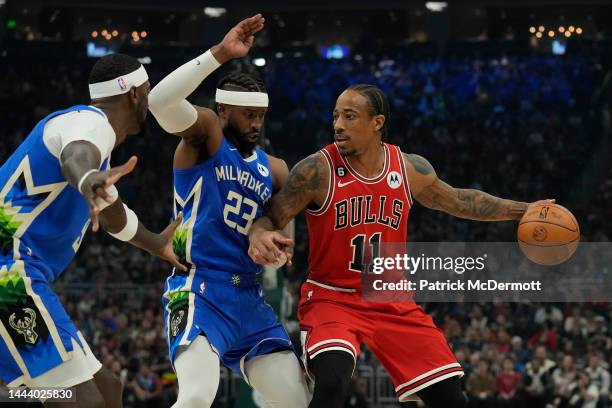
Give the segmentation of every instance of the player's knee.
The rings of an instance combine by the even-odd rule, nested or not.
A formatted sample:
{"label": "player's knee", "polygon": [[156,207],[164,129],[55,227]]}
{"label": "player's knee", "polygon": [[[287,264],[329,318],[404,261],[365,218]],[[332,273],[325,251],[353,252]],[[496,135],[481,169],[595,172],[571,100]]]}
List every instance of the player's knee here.
{"label": "player's knee", "polygon": [[314,359],[311,364],[313,373],[315,377],[315,386],[313,398],[310,406],[311,408],[328,407],[342,407],[348,391],[354,367],[354,359],[350,354],[339,351],[330,351],[321,354]]}
{"label": "player's knee", "polygon": [[427,408],[465,408],[468,404],[468,400],[465,394],[461,389],[460,381],[457,377],[453,377],[453,378],[442,381],[424,389],[417,394],[424,402]]}
{"label": "player's knee", "polygon": [[467,407],[468,403],[468,399],[465,393],[463,392],[455,392],[448,396],[448,401],[446,406],[445,404],[445,407],[452,408],[463,408]]}

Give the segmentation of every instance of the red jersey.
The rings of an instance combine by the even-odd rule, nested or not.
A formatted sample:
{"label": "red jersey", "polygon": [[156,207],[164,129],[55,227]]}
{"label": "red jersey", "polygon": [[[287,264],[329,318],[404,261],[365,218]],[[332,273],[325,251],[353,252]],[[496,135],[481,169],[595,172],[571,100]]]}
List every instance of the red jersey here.
{"label": "red jersey", "polygon": [[373,257],[380,256],[380,244],[389,243],[404,243],[407,239],[408,217],[412,202],[405,165],[400,147],[384,143],[385,163],[382,172],[375,178],[366,178],[358,174],[341,155],[335,143],[331,144],[319,151],[325,158],[329,168],[330,178],[327,195],[323,205],[317,210],[305,210],[310,240],[309,263],[310,272],[309,279],[324,285],[350,289],[360,289],[362,274]]}

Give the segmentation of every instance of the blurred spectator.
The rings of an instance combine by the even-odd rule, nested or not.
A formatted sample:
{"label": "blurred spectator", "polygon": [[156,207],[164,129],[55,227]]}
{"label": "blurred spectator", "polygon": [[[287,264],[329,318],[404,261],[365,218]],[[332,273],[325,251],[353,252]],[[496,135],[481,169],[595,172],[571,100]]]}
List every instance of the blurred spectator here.
{"label": "blurred spectator", "polygon": [[591,383],[588,374],[581,370],[578,374],[577,378],[569,387],[569,395],[567,408],[597,408],[599,397],[597,386]]}
{"label": "blurred spectator", "polygon": [[601,358],[598,352],[593,352],[588,358],[588,365],[585,369],[585,373],[589,376],[590,384],[597,387],[600,404],[598,408],[607,408],[609,403],[610,387],[610,374],[601,361]]}
{"label": "blurred spectator", "polygon": [[503,364],[503,369],[498,373],[496,378],[497,390],[497,400],[499,408],[518,408],[519,405],[518,392],[522,377],[514,368],[514,362],[509,358],[505,358]]}
{"label": "blurred spectator", "polygon": [[525,369],[524,380],[525,397],[524,398],[526,408],[542,408],[551,398],[554,385],[552,380],[551,371],[555,365],[552,361],[546,358],[546,350],[542,346],[537,348],[545,351],[538,353],[538,349],[534,355],[532,361],[527,364]]}
{"label": "blurred spectator", "polygon": [[553,371],[554,391],[555,398],[554,400],[556,406],[565,406],[568,402],[570,391],[569,387],[577,378],[577,370],[574,361],[574,357],[570,355],[565,355],[562,360],[561,366],[557,368]]}
{"label": "blurred spectator", "polygon": [[467,389],[469,397],[469,408],[486,408],[491,406],[494,402],[494,397],[496,390],[496,378],[490,373],[488,362],[483,360],[479,362],[475,371],[471,373],[467,383]]}
{"label": "blurred spectator", "polygon": [[136,376],[127,386],[133,390],[137,398],[136,408],[162,408],[167,406],[167,402],[162,397],[162,385],[158,376],[150,368],[148,364],[142,363]]}

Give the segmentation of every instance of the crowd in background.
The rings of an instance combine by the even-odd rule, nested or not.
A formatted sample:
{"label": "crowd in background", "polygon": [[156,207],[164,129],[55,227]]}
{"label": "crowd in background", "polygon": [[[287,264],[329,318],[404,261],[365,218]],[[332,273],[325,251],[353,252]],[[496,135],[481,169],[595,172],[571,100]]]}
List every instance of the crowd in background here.
{"label": "crowd in background", "polygon": [[[398,52],[379,56],[356,56],[338,61],[315,59],[272,59],[260,73],[270,93],[271,106],[266,119],[265,135],[274,152],[292,165],[332,140],[331,114],[336,97],[349,84],[360,82],[377,84],[387,93],[391,107],[388,142],[400,145],[404,151],[420,154],[430,161],[441,178],[454,186],[481,189],[495,195],[525,201],[554,198],[572,210],[581,224],[584,241],[609,241],[612,234],[609,199],[612,195],[612,172],[593,172],[601,180],[592,188],[583,180],[597,164],[609,165],[601,154],[609,132],[599,121],[600,106],[594,98],[604,74],[596,51],[561,57],[537,54],[453,55],[437,59]],[[514,407],[605,408],[609,407],[612,309],[609,304],[465,303],[437,303],[424,305],[445,334],[466,374],[462,381],[474,407]],[[123,379],[126,407],[165,407],[173,403],[178,388],[167,355],[161,304],[162,284],[171,267],[100,233],[86,237],[78,256],[58,282],[66,310],[81,329],[101,362]],[[21,61],[20,65],[0,64],[0,131],[4,142],[0,144],[0,160],[4,161],[40,118],[55,109],[88,101],[86,90],[87,74],[82,63],[58,60],[53,68]],[[140,158],[136,171],[120,183],[120,194],[145,224],[160,231],[171,217],[172,197],[171,157],[178,139],[163,133],[151,117],[147,133],[131,139],[112,156],[115,165],[134,153]],[[514,241],[515,223],[479,223],[455,219],[416,207],[410,217],[409,239],[416,241]],[[293,268],[283,271],[281,317],[296,344],[300,340],[296,315],[299,287],[308,270],[306,260],[308,240],[302,217],[296,225],[296,254]],[[369,407],[361,379],[356,374],[347,406]],[[214,84],[205,84],[191,101],[209,106]],[[155,65],[147,66],[153,85],[175,65]],[[378,365],[367,347],[359,358],[359,365]]]}

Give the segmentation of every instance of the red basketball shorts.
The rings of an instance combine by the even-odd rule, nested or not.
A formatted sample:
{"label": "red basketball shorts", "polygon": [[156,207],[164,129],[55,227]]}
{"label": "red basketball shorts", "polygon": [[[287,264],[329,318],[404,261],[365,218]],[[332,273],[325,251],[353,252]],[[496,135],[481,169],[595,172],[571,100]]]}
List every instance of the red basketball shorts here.
{"label": "red basketball shorts", "polygon": [[335,350],[349,353],[356,361],[360,351],[360,343],[365,343],[372,351],[389,374],[400,402],[415,399],[410,396],[431,385],[454,376],[463,376],[463,370],[453,354],[443,334],[435,325],[431,317],[419,306],[413,302],[392,303],[364,302],[359,292],[348,292],[309,280],[302,286],[298,315],[300,321],[304,363],[308,368],[308,361],[325,352]]}

